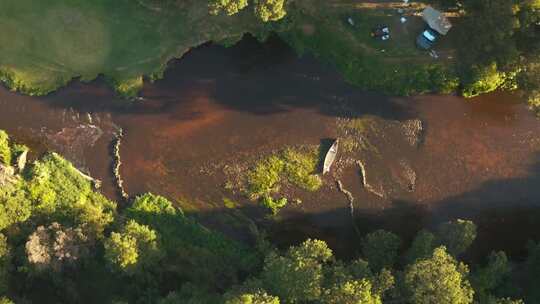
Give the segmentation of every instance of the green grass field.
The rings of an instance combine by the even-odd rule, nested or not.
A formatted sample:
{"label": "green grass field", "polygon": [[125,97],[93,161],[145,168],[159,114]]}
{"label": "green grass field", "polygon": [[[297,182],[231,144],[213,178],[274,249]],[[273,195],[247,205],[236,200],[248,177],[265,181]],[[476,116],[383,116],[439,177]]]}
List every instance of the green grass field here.
{"label": "green grass field", "polygon": [[1,0],[0,7],[0,78],[10,87],[28,94],[40,95],[50,92],[64,85],[72,79],[77,77],[86,82],[103,74],[121,93],[129,95],[135,93],[142,83],[141,76],[161,75],[169,59],[181,56],[190,48],[208,41],[217,41],[231,37],[236,37],[247,31],[256,31],[260,24],[250,12],[246,11],[233,17],[208,15],[207,1],[199,1],[111,0]]}

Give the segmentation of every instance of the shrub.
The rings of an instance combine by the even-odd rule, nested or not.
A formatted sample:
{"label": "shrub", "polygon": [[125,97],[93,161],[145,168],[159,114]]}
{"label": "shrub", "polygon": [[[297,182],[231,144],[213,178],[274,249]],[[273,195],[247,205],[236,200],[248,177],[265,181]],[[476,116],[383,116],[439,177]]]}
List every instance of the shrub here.
{"label": "shrub", "polygon": [[455,256],[457,256],[461,254],[467,250],[476,238],[476,225],[471,221],[467,220],[457,219],[457,220],[444,223],[439,226],[437,232],[437,237],[440,242],[448,248],[448,252]]}
{"label": "shrub", "polygon": [[116,212],[116,203],[112,202],[99,193],[94,191],[92,183],[84,177],[80,173],[72,164],[55,153],[51,153],[35,164],[30,171],[26,187],[34,208],[35,215],[69,226],[77,226],[85,224],[100,238],[104,230],[112,221]]}
{"label": "shrub", "polygon": [[251,200],[259,198],[263,206],[270,208],[274,214],[281,208],[287,204],[287,198],[282,198],[276,201],[272,197],[272,193],[278,192],[281,184],[287,182],[295,186],[308,191],[317,191],[322,185],[322,179],[314,173],[317,169],[318,159],[318,152],[314,149],[307,150],[293,149],[289,148],[272,155],[258,162],[247,174],[247,193]]}
{"label": "shrub", "polygon": [[271,210],[272,214],[277,214],[279,210],[287,205],[288,201],[286,198],[274,199],[272,197],[268,196],[263,196],[261,199],[261,204]]}
{"label": "shrub", "polygon": [[498,71],[496,63],[492,63],[492,64],[485,67],[473,67],[471,74],[465,82],[464,87],[462,92],[463,96],[468,98],[477,96],[484,93],[488,93],[493,91],[497,89],[506,82],[505,73]]}
{"label": "shrub", "polygon": [[395,262],[398,255],[398,251],[401,245],[401,241],[399,237],[393,233],[382,230],[378,230],[367,235],[364,240],[362,246],[362,252],[369,262],[372,269],[377,272],[386,267],[391,268]]}

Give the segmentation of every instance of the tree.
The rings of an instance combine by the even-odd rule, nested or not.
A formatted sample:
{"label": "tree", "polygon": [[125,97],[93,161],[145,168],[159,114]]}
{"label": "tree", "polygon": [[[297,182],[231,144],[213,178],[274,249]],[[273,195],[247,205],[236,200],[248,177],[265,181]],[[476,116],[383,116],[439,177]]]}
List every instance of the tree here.
{"label": "tree", "polygon": [[[10,253],[10,249],[7,242],[5,235],[0,233],[0,294],[4,294],[7,292],[9,280],[9,276],[10,258],[11,258]],[[0,304],[2,303],[0,300]]]}
{"label": "tree", "polygon": [[179,291],[170,292],[165,298],[160,299],[157,303],[160,304],[191,304],[216,303],[223,304],[223,299],[221,295],[209,290],[203,286],[193,284],[189,283],[184,283]]}
{"label": "tree", "polygon": [[20,181],[10,185],[4,185],[0,186],[0,230],[8,227],[14,224],[26,221],[32,215],[32,207],[31,202],[28,198],[25,191],[21,188],[25,185]]}
{"label": "tree", "polygon": [[260,19],[265,22],[273,21],[277,21],[281,19],[286,16],[285,4],[285,0],[255,0],[255,15]]}
{"label": "tree", "polygon": [[415,237],[410,247],[407,251],[405,256],[406,260],[406,264],[410,264],[415,262],[416,260],[428,258],[432,253],[435,247],[435,236],[430,232],[425,230],[421,230]]}
{"label": "tree", "polygon": [[121,233],[113,232],[109,238],[104,242],[106,259],[114,266],[119,269],[128,273],[132,273],[136,270],[154,263],[159,255],[156,232],[145,225],[139,224],[131,219],[125,226]]}
{"label": "tree", "polygon": [[371,269],[377,272],[386,267],[391,268],[394,264],[398,255],[398,251],[401,245],[401,241],[399,237],[393,233],[382,230],[378,230],[371,233],[366,236],[362,244],[362,253],[367,259],[371,267]]}
{"label": "tree", "polygon": [[379,273],[375,275],[372,272],[367,262],[361,259],[358,259],[349,264],[346,264],[340,261],[336,261],[329,267],[325,267],[325,274],[324,287],[327,293],[335,294],[335,292],[340,293],[346,289],[351,290],[349,284],[357,285],[353,282],[359,282],[366,279],[370,285],[370,293],[374,298],[383,298],[384,293],[394,287],[395,279],[390,270],[384,269]]}
{"label": "tree", "polygon": [[136,198],[132,205],[125,212],[126,217],[150,228],[159,235],[159,250],[168,266],[162,272],[169,276],[180,276],[185,283],[189,282],[202,289],[226,288],[237,283],[241,275],[252,272],[254,266],[260,266],[261,262],[259,256],[246,245],[230,239],[218,232],[210,230],[191,218],[184,216],[181,210],[174,207],[171,202],[161,196],[146,194]]}
{"label": "tree", "polygon": [[440,242],[445,245],[449,252],[454,256],[458,256],[467,250],[476,238],[477,233],[476,229],[476,225],[471,221],[467,220],[457,219],[457,220],[444,223],[439,226],[437,232],[437,237]]}
{"label": "tree", "polygon": [[0,129],[0,164],[8,165],[8,167],[11,163],[11,150],[9,144],[9,138],[8,134],[4,131]]}
{"label": "tree", "polygon": [[528,281],[526,292],[526,297],[527,303],[536,303],[540,302],[540,290],[538,287],[540,284],[540,243],[532,242],[528,244],[528,254],[526,262],[527,269]]}
{"label": "tree", "polygon": [[14,304],[14,302],[13,301],[6,297],[1,297],[0,300],[0,304]]}
{"label": "tree", "polygon": [[372,292],[372,285],[370,281],[366,279],[361,280],[356,280],[339,283],[324,291],[321,303],[328,304],[382,304],[381,296]]}
{"label": "tree", "polygon": [[373,287],[372,289],[373,293],[381,296],[381,298],[384,298],[384,294],[388,291],[392,290],[394,288],[395,284],[396,281],[394,276],[391,271],[387,269],[383,269],[381,272],[372,278],[372,283]]}
{"label": "tree", "polygon": [[253,293],[245,293],[234,296],[226,300],[225,304],[280,304],[279,298],[274,296],[269,295],[264,291],[261,290]]}
{"label": "tree", "polygon": [[229,16],[234,15],[238,13],[245,8],[248,4],[248,0],[210,0],[209,6],[209,10],[210,14],[215,15],[221,14],[223,13]]}
{"label": "tree", "polygon": [[25,184],[29,199],[33,204],[32,214],[58,222],[63,225],[72,227],[83,226],[98,238],[103,237],[103,230],[113,221],[116,210],[116,203],[109,200],[100,193],[96,192],[91,181],[85,177],[69,162],[56,153],[50,153],[32,166]]}
{"label": "tree", "polygon": [[434,250],[432,257],[418,261],[406,268],[405,273],[404,282],[410,302],[416,304],[465,304],[472,303],[474,292],[466,278],[468,271],[467,266],[458,262],[446,252],[446,248],[442,246]]}
{"label": "tree", "polygon": [[484,93],[488,93],[494,91],[503,85],[507,80],[506,74],[498,69],[497,64],[494,62],[486,66],[480,65],[473,65],[467,77],[464,77],[464,86],[462,92],[463,96],[468,97],[474,97]]}
{"label": "tree", "polygon": [[373,276],[373,274],[369,266],[368,262],[362,259],[356,259],[347,266],[347,270],[354,279],[358,280],[364,278],[369,278]]}
{"label": "tree", "polygon": [[482,303],[487,302],[487,299],[491,297],[490,293],[496,289],[511,272],[511,268],[508,262],[507,256],[504,252],[501,251],[497,252],[492,252],[488,258],[488,264],[474,272],[471,278],[471,282],[476,294],[477,299]]}
{"label": "tree", "polygon": [[322,290],[321,286],[323,281],[323,264],[329,261],[333,256],[331,249],[329,249],[326,243],[322,241],[309,239],[300,245],[291,247],[284,256],[274,253],[269,254],[265,260],[263,271],[261,277],[264,287],[272,294],[276,295],[283,301],[287,303],[292,303],[310,301],[316,300],[321,296]]}
{"label": "tree", "polygon": [[[516,44],[515,33],[516,28],[519,23],[515,15],[514,1],[502,0],[468,0],[463,2],[463,8],[466,13],[461,19],[461,26],[455,29],[460,39],[458,45],[459,67],[461,71],[463,86],[463,96],[471,97],[492,91],[501,87],[514,86],[514,72],[518,70],[516,64],[520,54]],[[487,29],[479,34],[478,29]]]}
{"label": "tree", "polygon": [[527,58],[531,54],[538,53],[540,50],[540,31],[538,31],[538,26],[540,23],[540,1],[536,0],[520,0],[516,3],[519,8],[517,15],[519,19],[519,27],[517,30],[517,39],[518,47]]}
{"label": "tree", "polygon": [[94,244],[94,238],[90,236],[80,227],[74,228],[68,227],[66,228],[55,222],[47,227],[43,226],[39,226],[29,237],[25,245],[28,263],[37,271],[49,271],[60,272],[67,266],[73,266],[80,260],[88,257]]}
{"label": "tree", "polygon": [[[487,66],[493,63],[504,71],[507,66],[513,63],[518,58],[519,54],[516,45],[515,37],[514,33],[519,24],[515,12],[515,7],[513,1],[501,0],[468,0],[463,2],[464,9],[466,14],[462,21],[462,25],[457,30],[461,40],[458,47],[463,66],[470,66],[477,63],[481,66]],[[487,29],[480,34],[476,32],[481,28]]]}
{"label": "tree", "polygon": [[529,105],[537,110],[540,110],[540,51],[536,54],[532,54],[529,56],[523,58],[523,68],[521,72],[518,76],[518,82],[520,88],[523,92],[528,101]]}
{"label": "tree", "polygon": [[131,210],[135,210],[140,213],[144,213],[154,215],[177,215],[177,210],[172,204],[169,200],[161,196],[148,193],[143,195],[136,198],[132,205]]}

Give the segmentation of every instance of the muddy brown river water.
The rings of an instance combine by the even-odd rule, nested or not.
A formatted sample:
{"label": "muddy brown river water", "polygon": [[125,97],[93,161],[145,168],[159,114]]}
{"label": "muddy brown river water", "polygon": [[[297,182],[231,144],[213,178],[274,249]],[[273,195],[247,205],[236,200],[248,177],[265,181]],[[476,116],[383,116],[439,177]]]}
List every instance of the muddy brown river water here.
{"label": "muddy brown river water", "polygon": [[[522,255],[527,238],[540,238],[540,122],[515,95],[497,93],[469,100],[453,96],[428,96],[396,98],[364,92],[345,83],[336,71],[308,57],[299,59],[281,42],[274,40],[262,45],[245,38],[238,46],[228,49],[216,46],[204,46],[190,52],[181,60],[172,63],[163,80],[145,86],[141,100],[128,108],[101,80],[86,84],[76,82],[52,95],[38,98],[18,95],[0,87],[0,129],[6,129],[16,140],[32,146],[35,157],[47,150],[60,152],[84,171],[103,181],[103,191],[111,198],[118,199],[111,174],[110,144],[115,131],[121,127],[126,134],[121,147],[122,172],[127,192],[132,195],[149,191],[169,197],[210,226],[242,239],[248,230],[242,223],[250,219],[267,228],[275,241],[284,245],[310,237],[324,238],[343,256],[353,256],[358,247],[359,238],[352,224],[362,233],[379,228],[390,229],[408,239],[421,227],[431,227],[444,220],[460,217],[473,219],[479,225],[479,239],[472,251],[471,258],[493,249],[504,249],[515,255]],[[298,193],[304,203],[285,208],[277,218],[269,220],[264,211],[238,193],[225,189],[226,168],[289,146],[316,145],[340,136],[338,122],[361,116],[372,117],[376,124],[369,138],[377,150],[376,154],[359,153],[341,157],[334,174],[323,177],[324,187],[316,193]],[[419,118],[424,128],[419,146],[409,146],[399,132],[402,122]],[[382,193],[378,196],[362,187],[359,169],[347,160],[363,160],[366,164],[368,181]],[[336,181],[339,177],[355,199],[353,221],[346,196],[337,191]],[[414,191],[403,186],[403,172],[414,172]],[[224,198],[237,201],[237,208],[225,207]]]}

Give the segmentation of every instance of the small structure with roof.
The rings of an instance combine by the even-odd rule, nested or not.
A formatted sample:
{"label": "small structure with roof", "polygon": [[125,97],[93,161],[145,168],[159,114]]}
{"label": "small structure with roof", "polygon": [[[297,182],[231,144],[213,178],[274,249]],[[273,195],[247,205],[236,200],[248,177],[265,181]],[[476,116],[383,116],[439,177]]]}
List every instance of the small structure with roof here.
{"label": "small structure with roof", "polygon": [[439,11],[428,5],[422,12],[422,16],[423,20],[427,23],[428,27],[418,36],[416,42],[419,47],[426,50],[430,49],[435,43],[440,35],[446,35],[452,26],[449,20]]}
{"label": "small structure with roof", "polygon": [[452,25],[448,19],[439,11],[428,5],[422,12],[422,17],[424,21],[428,24],[430,28],[436,31],[442,35],[446,35],[450,29],[451,29]]}

